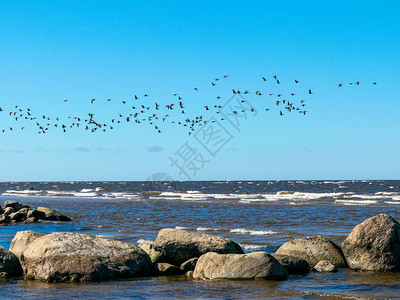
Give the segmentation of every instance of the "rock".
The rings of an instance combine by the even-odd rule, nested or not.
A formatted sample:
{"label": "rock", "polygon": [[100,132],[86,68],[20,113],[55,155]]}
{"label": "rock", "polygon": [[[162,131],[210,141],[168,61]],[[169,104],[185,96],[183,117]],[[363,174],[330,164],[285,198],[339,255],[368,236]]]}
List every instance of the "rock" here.
{"label": "rock", "polygon": [[23,220],[23,223],[34,223],[39,221],[40,220],[35,217],[31,217],[27,218],[24,222]]}
{"label": "rock", "polygon": [[22,273],[22,271],[20,263],[17,257],[10,251],[1,246],[0,247],[0,273],[3,272],[7,273],[9,275],[18,275]]}
{"label": "rock", "polygon": [[286,255],[276,254],[270,254],[287,270],[288,274],[305,274],[309,272],[310,271],[310,267],[306,260],[300,259],[301,258]]}
{"label": "rock", "polygon": [[156,263],[154,266],[155,275],[159,276],[174,275],[178,275],[182,274],[182,272],[177,266],[167,263]]}
{"label": "rock", "polygon": [[26,231],[18,231],[11,242],[9,250],[15,255],[19,258],[28,245],[36,239],[45,235],[44,233],[35,232],[30,230]]}
{"label": "rock", "polygon": [[333,264],[326,260],[322,260],[316,264],[313,269],[319,272],[337,272],[337,270],[335,266]]}
{"label": "rock", "polygon": [[11,222],[11,217],[9,215],[3,214],[4,215],[0,215],[0,224],[7,224]]}
{"label": "rock", "polygon": [[214,252],[223,254],[232,253],[242,254],[244,252],[239,245],[229,239],[217,236],[183,230],[167,228],[163,228],[159,232],[155,242],[155,249],[162,252],[165,257],[165,260],[175,265],[179,265],[191,258],[198,257],[208,252]]}
{"label": "rock", "polygon": [[30,207],[20,202],[16,201],[6,201],[5,204],[5,208],[9,207],[13,208],[15,212],[21,210],[19,209],[28,208]]}
{"label": "rock", "polygon": [[354,228],[342,244],[343,251],[350,268],[369,271],[389,272],[396,271],[400,271],[400,224],[387,214],[378,214],[366,220]]}
{"label": "rock", "polygon": [[4,212],[1,206],[0,207],[0,215],[4,213]]}
{"label": "rock", "polygon": [[16,212],[24,214],[26,217],[28,213],[28,212],[33,209],[29,208],[25,207],[25,208],[20,209],[17,211]]}
{"label": "rock", "polygon": [[9,215],[13,213],[15,213],[15,209],[11,207],[5,207],[4,210],[4,214]]}
{"label": "rock", "polygon": [[196,264],[198,260],[198,258],[192,258],[185,262],[180,265],[180,269],[185,273],[189,271],[194,271]]}
{"label": "rock", "polygon": [[12,222],[22,222],[26,220],[26,216],[25,214],[20,212],[20,211],[13,213],[9,215],[11,219]]}
{"label": "rock", "polygon": [[193,275],[194,271],[189,271],[185,273],[185,276],[190,279],[193,279]]}
{"label": "rock", "polygon": [[162,262],[163,260],[163,256],[161,252],[156,250],[155,249],[153,244],[151,243],[142,243],[138,246],[141,248],[148,254],[153,264],[158,262]]}
{"label": "rock", "polygon": [[271,255],[266,252],[255,252],[247,254],[219,254],[214,252],[210,252],[203,255],[199,258],[194,271],[193,276],[194,279],[251,279],[262,278],[272,280],[282,280],[287,278],[288,274],[285,268]]}
{"label": "rock", "polygon": [[347,265],[346,261],[343,255],[341,248],[328,239],[324,237],[318,236],[312,236],[308,237],[295,238],[287,242],[279,248],[276,252],[276,254],[280,254],[292,256],[297,257],[303,259],[307,261],[311,268],[315,266],[319,261],[324,260],[328,260],[338,268],[346,267]]}
{"label": "rock", "polygon": [[37,211],[41,212],[45,214],[45,216],[44,220],[59,221],[70,221],[72,220],[68,217],[52,209],[43,207],[39,207],[38,206]]}
{"label": "rock", "polygon": [[82,234],[68,232],[48,234],[38,238],[29,244],[23,252],[20,258],[21,264],[27,279],[37,279],[49,282],[72,282],[95,281],[119,278],[128,278],[146,276],[150,275],[152,266],[149,256],[143,250],[137,246],[117,241],[94,237]]}
{"label": "rock", "polygon": [[27,218],[35,217],[35,218],[44,220],[46,218],[46,214],[45,213],[34,209],[30,209],[27,214]]}

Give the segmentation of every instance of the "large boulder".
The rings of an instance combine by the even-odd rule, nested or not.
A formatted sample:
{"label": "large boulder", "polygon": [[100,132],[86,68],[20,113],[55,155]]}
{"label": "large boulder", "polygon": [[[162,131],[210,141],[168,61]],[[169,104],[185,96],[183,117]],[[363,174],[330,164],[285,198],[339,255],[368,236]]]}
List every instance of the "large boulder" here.
{"label": "large boulder", "polygon": [[52,209],[44,207],[38,207],[37,210],[39,212],[44,213],[45,217],[43,218],[44,220],[57,221],[70,221],[72,220],[68,217]]}
{"label": "large boulder", "polygon": [[109,279],[148,276],[151,272],[152,265],[149,257],[142,249],[137,246],[117,241],[94,237],[87,235],[75,233],[53,233],[42,236],[31,242],[23,252],[20,258],[21,264],[27,279],[37,279],[49,282],[72,282],[95,281]]}
{"label": "large boulder", "polygon": [[14,275],[18,275],[22,273],[22,271],[20,263],[17,257],[10,251],[1,246],[0,247],[0,273],[5,273],[5,274],[13,276]]}
{"label": "large boulder", "polygon": [[395,271],[400,271],[400,224],[387,214],[379,214],[368,219],[356,226],[342,244],[343,251],[350,268],[369,271],[378,271],[382,272]]}
{"label": "large boulder", "polygon": [[18,231],[11,242],[9,250],[15,255],[19,258],[28,245],[35,240],[45,235],[44,233],[41,233],[28,230],[28,231]]}
{"label": "large boulder", "polygon": [[279,254],[271,254],[287,271],[290,274],[305,274],[309,272],[310,271],[310,267],[306,260],[291,256]]}
{"label": "large boulder", "polygon": [[297,257],[303,259],[307,261],[311,268],[315,266],[319,261],[324,260],[330,261],[334,265],[338,268],[347,267],[347,264],[342,252],[341,248],[327,238],[319,236],[312,236],[306,237],[296,238],[287,242],[279,248],[276,252],[276,254],[280,254],[292,256]]}
{"label": "large boulder", "polygon": [[247,254],[219,254],[214,252],[210,252],[203,255],[198,259],[193,275],[193,279],[253,279],[262,278],[272,280],[282,280],[287,278],[288,274],[285,268],[271,255],[266,252],[255,252]]}
{"label": "large boulder", "polygon": [[166,261],[175,265],[179,265],[188,260],[195,257],[199,257],[208,252],[214,252],[224,254],[232,253],[243,254],[243,251],[238,244],[227,238],[206,234],[177,229],[165,228],[160,230],[155,241],[155,249],[162,252]]}

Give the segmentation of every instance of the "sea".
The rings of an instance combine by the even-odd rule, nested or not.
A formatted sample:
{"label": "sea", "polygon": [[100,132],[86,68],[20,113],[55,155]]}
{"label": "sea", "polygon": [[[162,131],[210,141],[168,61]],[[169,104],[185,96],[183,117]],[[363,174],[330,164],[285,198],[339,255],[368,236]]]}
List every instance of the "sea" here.
{"label": "sea", "polygon": [[[70,217],[73,222],[58,222],[46,221],[30,224],[19,223],[0,227],[0,245],[7,248],[17,231],[30,230],[44,233],[59,232],[77,232],[138,245],[143,242],[154,242],[160,229],[168,227],[227,237],[240,244],[245,252],[262,251],[273,253],[284,243],[292,238],[319,235],[326,237],[340,245],[355,226],[372,216],[383,212],[400,221],[400,180],[360,180],[310,181],[294,180],[290,181],[214,181],[76,182],[0,182],[0,202],[2,206],[6,200],[16,200],[35,208],[39,206],[50,207]],[[385,273],[363,272],[341,269],[336,273],[325,273],[311,272],[306,275],[289,276],[286,281],[241,280],[193,281],[183,276],[151,277],[76,284],[52,284],[15,278],[0,281],[0,298],[9,299],[120,299],[124,298],[141,299],[261,299],[389,299],[400,298],[400,273]]]}

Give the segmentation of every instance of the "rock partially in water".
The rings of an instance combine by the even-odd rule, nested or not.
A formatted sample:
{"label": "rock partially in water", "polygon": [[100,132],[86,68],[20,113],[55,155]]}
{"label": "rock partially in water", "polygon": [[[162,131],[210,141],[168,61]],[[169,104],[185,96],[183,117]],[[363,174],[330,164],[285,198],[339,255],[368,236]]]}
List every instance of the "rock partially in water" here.
{"label": "rock partially in water", "polygon": [[400,224],[393,218],[386,214],[382,213],[374,216],[368,219],[356,226],[342,244],[343,251],[350,268],[355,269],[370,271],[389,272],[400,271]]}
{"label": "rock partially in water", "polygon": [[9,250],[15,255],[19,258],[28,245],[35,240],[45,235],[44,233],[35,232],[30,230],[26,231],[18,231],[11,242]]}
{"label": "rock partially in water", "polygon": [[39,207],[38,206],[37,211],[41,212],[45,214],[45,216],[44,220],[57,221],[70,221],[72,220],[68,217],[52,209],[44,207]]}
{"label": "rock partially in water", "polygon": [[29,206],[17,201],[6,201],[5,204],[5,208],[10,207],[14,209],[14,211],[18,211],[24,208],[29,208]]}
{"label": "rock partially in water", "polygon": [[11,219],[12,222],[22,222],[26,220],[27,219],[26,214],[22,213],[24,212],[16,211],[18,212],[12,213],[9,215]]}
{"label": "rock partially in water", "polygon": [[313,269],[319,272],[337,272],[337,270],[335,266],[330,262],[326,260],[322,260],[316,264]]}
{"label": "rock partially in water", "polygon": [[149,276],[152,270],[152,264],[150,258],[142,249],[137,246],[113,240],[98,238],[82,234],[65,232],[63,233],[54,233],[45,235],[31,242],[22,253],[20,258],[21,264],[27,279],[36,279],[48,282],[72,282],[95,281],[120,278],[127,278]]}
{"label": "rock partially in water", "polygon": [[9,215],[3,214],[1,215],[0,216],[0,224],[9,224],[11,221],[11,217]]}
{"label": "rock partially in water", "polygon": [[5,207],[3,213],[7,215],[9,215],[13,213],[15,213],[15,209],[12,207]]}
{"label": "rock partially in water", "polygon": [[153,244],[145,242],[146,243],[143,243],[139,244],[139,247],[145,251],[149,256],[153,264],[158,262],[162,262],[164,258],[161,252],[156,250],[155,249]]}
{"label": "rock partially in water", "polygon": [[189,259],[189,260],[185,262],[180,265],[180,269],[185,273],[189,271],[194,271],[196,265],[198,260],[197,256],[196,258]]}
{"label": "rock partially in water", "polygon": [[16,275],[20,275],[22,272],[21,266],[19,261],[17,257],[10,251],[1,246],[0,247],[0,273],[5,273],[11,276]]}
{"label": "rock partially in water", "polygon": [[188,260],[195,257],[199,257],[208,252],[214,252],[223,254],[232,253],[242,254],[244,252],[238,244],[229,239],[217,236],[206,234],[177,229],[165,228],[159,232],[155,242],[155,249],[162,252],[165,257],[166,261],[175,265],[179,265]]}
{"label": "rock partially in water", "polygon": [[306,260],[291,256],[279,254],[270,254],[287,270],[288,274],[305,274],[309,272],[310,271],[310,267]]}
{"label": "rock partially in water", "polygon": [[312,236],[306,237],[296,238],[287,242],[279,248],[276,252],[276,254],[280,254],[292,256],[297,257],[303,259],[307,261],[311,268],[315,266],[319,261],[324,260],[328,260],[338,268],[348,267],[341,248],[327,238],[319,236]]}
{"label": "rock partially in water", "polygon": [[199,258],[194,271],[193,276],[194,279],[255,279],[260,278],[272,280],[282,280],[287,278],[288,274],[285,268],[271,255],[266,252],[255,252],[247,254],[219,254],[214,252],[210,252],[203,255]]}
{"label": "rock partially in water", "polygon": [[179,275],[183,273],[182,272],[177,266],[167,263],[157,263],[155,264],[154,265],[154,272],[156,276]]}

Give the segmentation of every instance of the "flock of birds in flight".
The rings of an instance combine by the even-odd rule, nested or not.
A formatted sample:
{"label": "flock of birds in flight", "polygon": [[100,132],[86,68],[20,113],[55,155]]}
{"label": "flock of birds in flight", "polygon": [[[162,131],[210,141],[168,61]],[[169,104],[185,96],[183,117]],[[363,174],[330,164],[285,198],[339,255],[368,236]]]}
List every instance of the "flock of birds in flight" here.
{"label": "flock of birds in flight", "polygon": [[[164,105],[161,105],[156,102],[150,105],[148,100],[142,102],[142,99],[149,99],[150,95],[146,94],[139,96],[135,95],[131,101],[125,100],[120,102],[124,105],[127,105],[127,109],[105,122],[96,120],[94,113],[88,112],[85,117],[79,116],[67,116],[68,121],[64,121],[60,118],[42,114],[37,116],[30,107],[25,109],[16,104],[9,112],[0,107],[0,114],[5,113],[16,121],[23,120],[32,121],[37,128],[39,134],[44,134],[51,128],[59,128],[65,133],[73,128],[82,128],[89,132],[93,132],[100,131],[104,132],[115,129],[120,123],[129,123],[140,124],[147,123],[153,126],[158,133],[161,133],[161,122],[168,122],[182,126],[187,128],[187,134],[192,134],[196,127],[204,125],[208,122],[205,114],[193,117],[188,117],[183,100],[181,95],[174,92],[175,102]],[[306,116],[306,100],[302,99],[296,104],[292,99],[296,99],[295,93],[291,92],[284,96],[283,94],[265,93],[260,90],[252,91],[236,89],[232,89],[233,95],[245,95],[253,93],[257,96],[262,96],[277,97],[268,106],[264,111],[268,111],[273,107],[278,107],[280,116],[282,116],[288,112],[297,112]],[[204,110],[207,111],[217,110],[216,114],[219,114],[224,105],[219,103],[212,105],[204,105]],[[10,132],[16,130],[24,130],[26,126],[14,126],[12,127],[0,129],[0,133]],[[282,84],[275,74],[270,80],[265,77],[260,77],[264,83],[271,80],[278,85]],[[220,78],[215,78],[211,83],[212,87],[216,86],[220,81],[229,77],[225,75]],[[231,113],[236,114],[245,113],[245,110],[239,111],[231,108]],[[180,114],[181,118],[173,118],[172,112]],[[93,98],[89,103],[94,104],[99,101]],[[307,95],[313,95],[312,89],[308,89]],[[358,81],[348,85],[361,85]],[[199,88],[194,87],[193,92],[199,92]],[[293,83],[300,84],[299,80],[295,79]],[[216,96],[217,100],[221,101],[222,96]],[[224,122],[225,118],[222,115],[219,119]],[[241,102],[247,102],[243,96]],[[113,99],[106,99],[106,102],[111,102]],[[66,103],[70,101],[66,99],[62,102]],[[251,111],[256,110],[248,103],[251,107]],[[338,87],[344,86],[339,82]],[[375,85],[378,83],[374,82],[371,84]]]}

